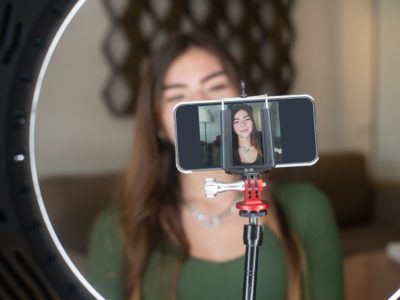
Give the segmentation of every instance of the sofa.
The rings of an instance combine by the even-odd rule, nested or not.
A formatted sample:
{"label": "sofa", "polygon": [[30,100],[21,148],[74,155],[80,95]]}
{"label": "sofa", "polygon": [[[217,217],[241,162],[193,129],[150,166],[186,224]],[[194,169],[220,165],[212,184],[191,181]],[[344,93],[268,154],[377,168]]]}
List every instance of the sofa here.
{"label": "sofa", "polygon": [[[345,256],[364,251],[383,248],[389,241],[400,240],[400,183],[382,182],[377,182],[372,179],[368,171],[365,157],[358,153],[343,153],[339,154],[322,154],[318,163],[311,167],[273,169],[271,175],[274,180],[287,181],[303,181],[310,182],[322,190],[330,199],[341,234],[343,245],[343,251]],[[85,273],[85,258],[88,248],[88,243],[91,227],[98,213],[107,205],[114,195],[118,174],[103,174],[90,176],[59,176],[40,179],[41,189],[48,213],[56,233],[72,259],[81,271]]]}
{"label": "sofa", "polygon": [[365,157],[359,153],[342,153],[340,154],[329,154],[321,155],[316,165],[309,167],[276,169],[271,174],[276,180],[285,181],[303,181],[310,182],[324,192],[331,202],[342,238],[343,252],[345,256],[364,251],[384,248],[389,241],[400,240],[400,194],[400,182],[382,182],[373,180],[368,171]]}

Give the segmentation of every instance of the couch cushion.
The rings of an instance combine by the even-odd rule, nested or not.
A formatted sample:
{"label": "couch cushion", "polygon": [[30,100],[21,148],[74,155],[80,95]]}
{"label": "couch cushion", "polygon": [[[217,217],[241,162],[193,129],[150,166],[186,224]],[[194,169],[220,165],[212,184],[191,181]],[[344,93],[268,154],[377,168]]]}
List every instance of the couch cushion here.
{"label": "couch cushion", "polygon": [[46,209],[55,231],[60,241],[66,249],[71,249],[77,252],[85,253],[87,249],[91,226],[95,218],[102,209],[110,202],[115,190],[116,174],[105,174],[99,175],[95,175],[82,175],[60,176],[46,178],[40,180],[40,186]]}
{"label": "couch cushion", "polygon": [[354,226],[351,228],[346,229],[341,232],[341,236],[342,240],[344,255],[346,256],[364,251],[367,251],[379,249],[384,249],[389,242],[396,241],[400,241],[400,228],[386,225],[376,224],[369,224],[371,225]]}
{"label": "couch cushion", "polygon": [[274,180],[285,181],[305,181],[310,182],[322,190],[331,200],[338,223],[342,227],[349,225],[353,225],[365,222],[369,220],[372,214],[372,187],[367,176],[365,160],[364,155],[357,153],[347,153],[345,154],[327,154],[321,155],[319,161],[313,166],[307,167],[276,169],[271,172],[271,175]]}

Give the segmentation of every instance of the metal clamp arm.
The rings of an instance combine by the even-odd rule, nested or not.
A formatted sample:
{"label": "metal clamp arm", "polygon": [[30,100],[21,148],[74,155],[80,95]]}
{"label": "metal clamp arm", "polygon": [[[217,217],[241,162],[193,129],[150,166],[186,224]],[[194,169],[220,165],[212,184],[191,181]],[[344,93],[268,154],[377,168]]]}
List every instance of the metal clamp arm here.
{"label": "metal clamp arm", "polygon": [[219,193],[227,191],[244,191],[245,189],[245,183],[243,180],[231,183],[224,183],[217,181],[213,178],[206,178],[205,181],[205,187],[204,185],[205,193],[207,198],[212,198],[216,196]]}

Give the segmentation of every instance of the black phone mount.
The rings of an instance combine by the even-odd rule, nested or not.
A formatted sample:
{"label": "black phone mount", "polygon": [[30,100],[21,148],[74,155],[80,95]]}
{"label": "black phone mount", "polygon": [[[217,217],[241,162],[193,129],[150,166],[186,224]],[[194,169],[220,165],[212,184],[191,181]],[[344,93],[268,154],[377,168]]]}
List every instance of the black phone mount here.
{"label": "black phone mount", "polygon": [[[235,164],[233,156],[233,136],[232,138],[233,130],[233,117],[229,106],[234,104],[226,104],[223,97],[221,100],[221,137],[222,143],[221,148],[222,158],[222,167],[226,173],[233,174],[260,173],[268,172],[275,167],[273,137],[272,139],[271,119],[269,109],[268,97],[265,93],[265,107],[261,111],[262,133],[261,131],[263,154],[263,164]],[[245,100],[246,95],[244,91],[244,83],[242,80],[241,85],[241,95]]]}
{"label": "black phone mount", "polygon": [[[226,173],[233,174],[241,174],[244,179],[235,183],[221,183],[212,178],[206,178],[205,191],[208,198],[212,197],[221,192],[233,190],[244,192],[244,200],[236,204],[240,216],[249,218],[249,224],[244,226],[243,241],[246,247],[245,258],[243,290],[243,300],[253,300],[256,296],[256,285],[258,258],[258,248],[262,245],[263,237],[263,226],[258,224],[258,218],[267,215],[268,203],[262,200],[262,190],[266,185],[260,177],[260,174],[269,171],[275,167],[273,139],[272,140],[271,120],[269,110],[268,96],[265,94],[265,108],[261,109],[262,132],[263,160],[263,164],[234,164],[233,154],[232,133],[232,117],[231,110],[227,108],[230,104],[226,104],[222,98],[221,108],[222,148],[222,166]],[[241,98],[246,98],[245,87],[244,81],[240,81]]]}

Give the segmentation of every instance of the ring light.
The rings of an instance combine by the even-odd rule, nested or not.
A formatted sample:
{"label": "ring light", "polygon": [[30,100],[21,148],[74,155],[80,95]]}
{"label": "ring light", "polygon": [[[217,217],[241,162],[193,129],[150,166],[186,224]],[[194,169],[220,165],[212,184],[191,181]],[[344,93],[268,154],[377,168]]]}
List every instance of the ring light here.
{"label": "ring light", "polygon": [[40,190],[36,169],[34,140],[36,111],[43,79],[54,50],[66,28],[86,0],[59,0],[53,1],[10,0],[0,3],[0,108],[0,229],[0,299],[103,299],[101,295],[92,287],[74,265],[56,236],[46,211]]}

